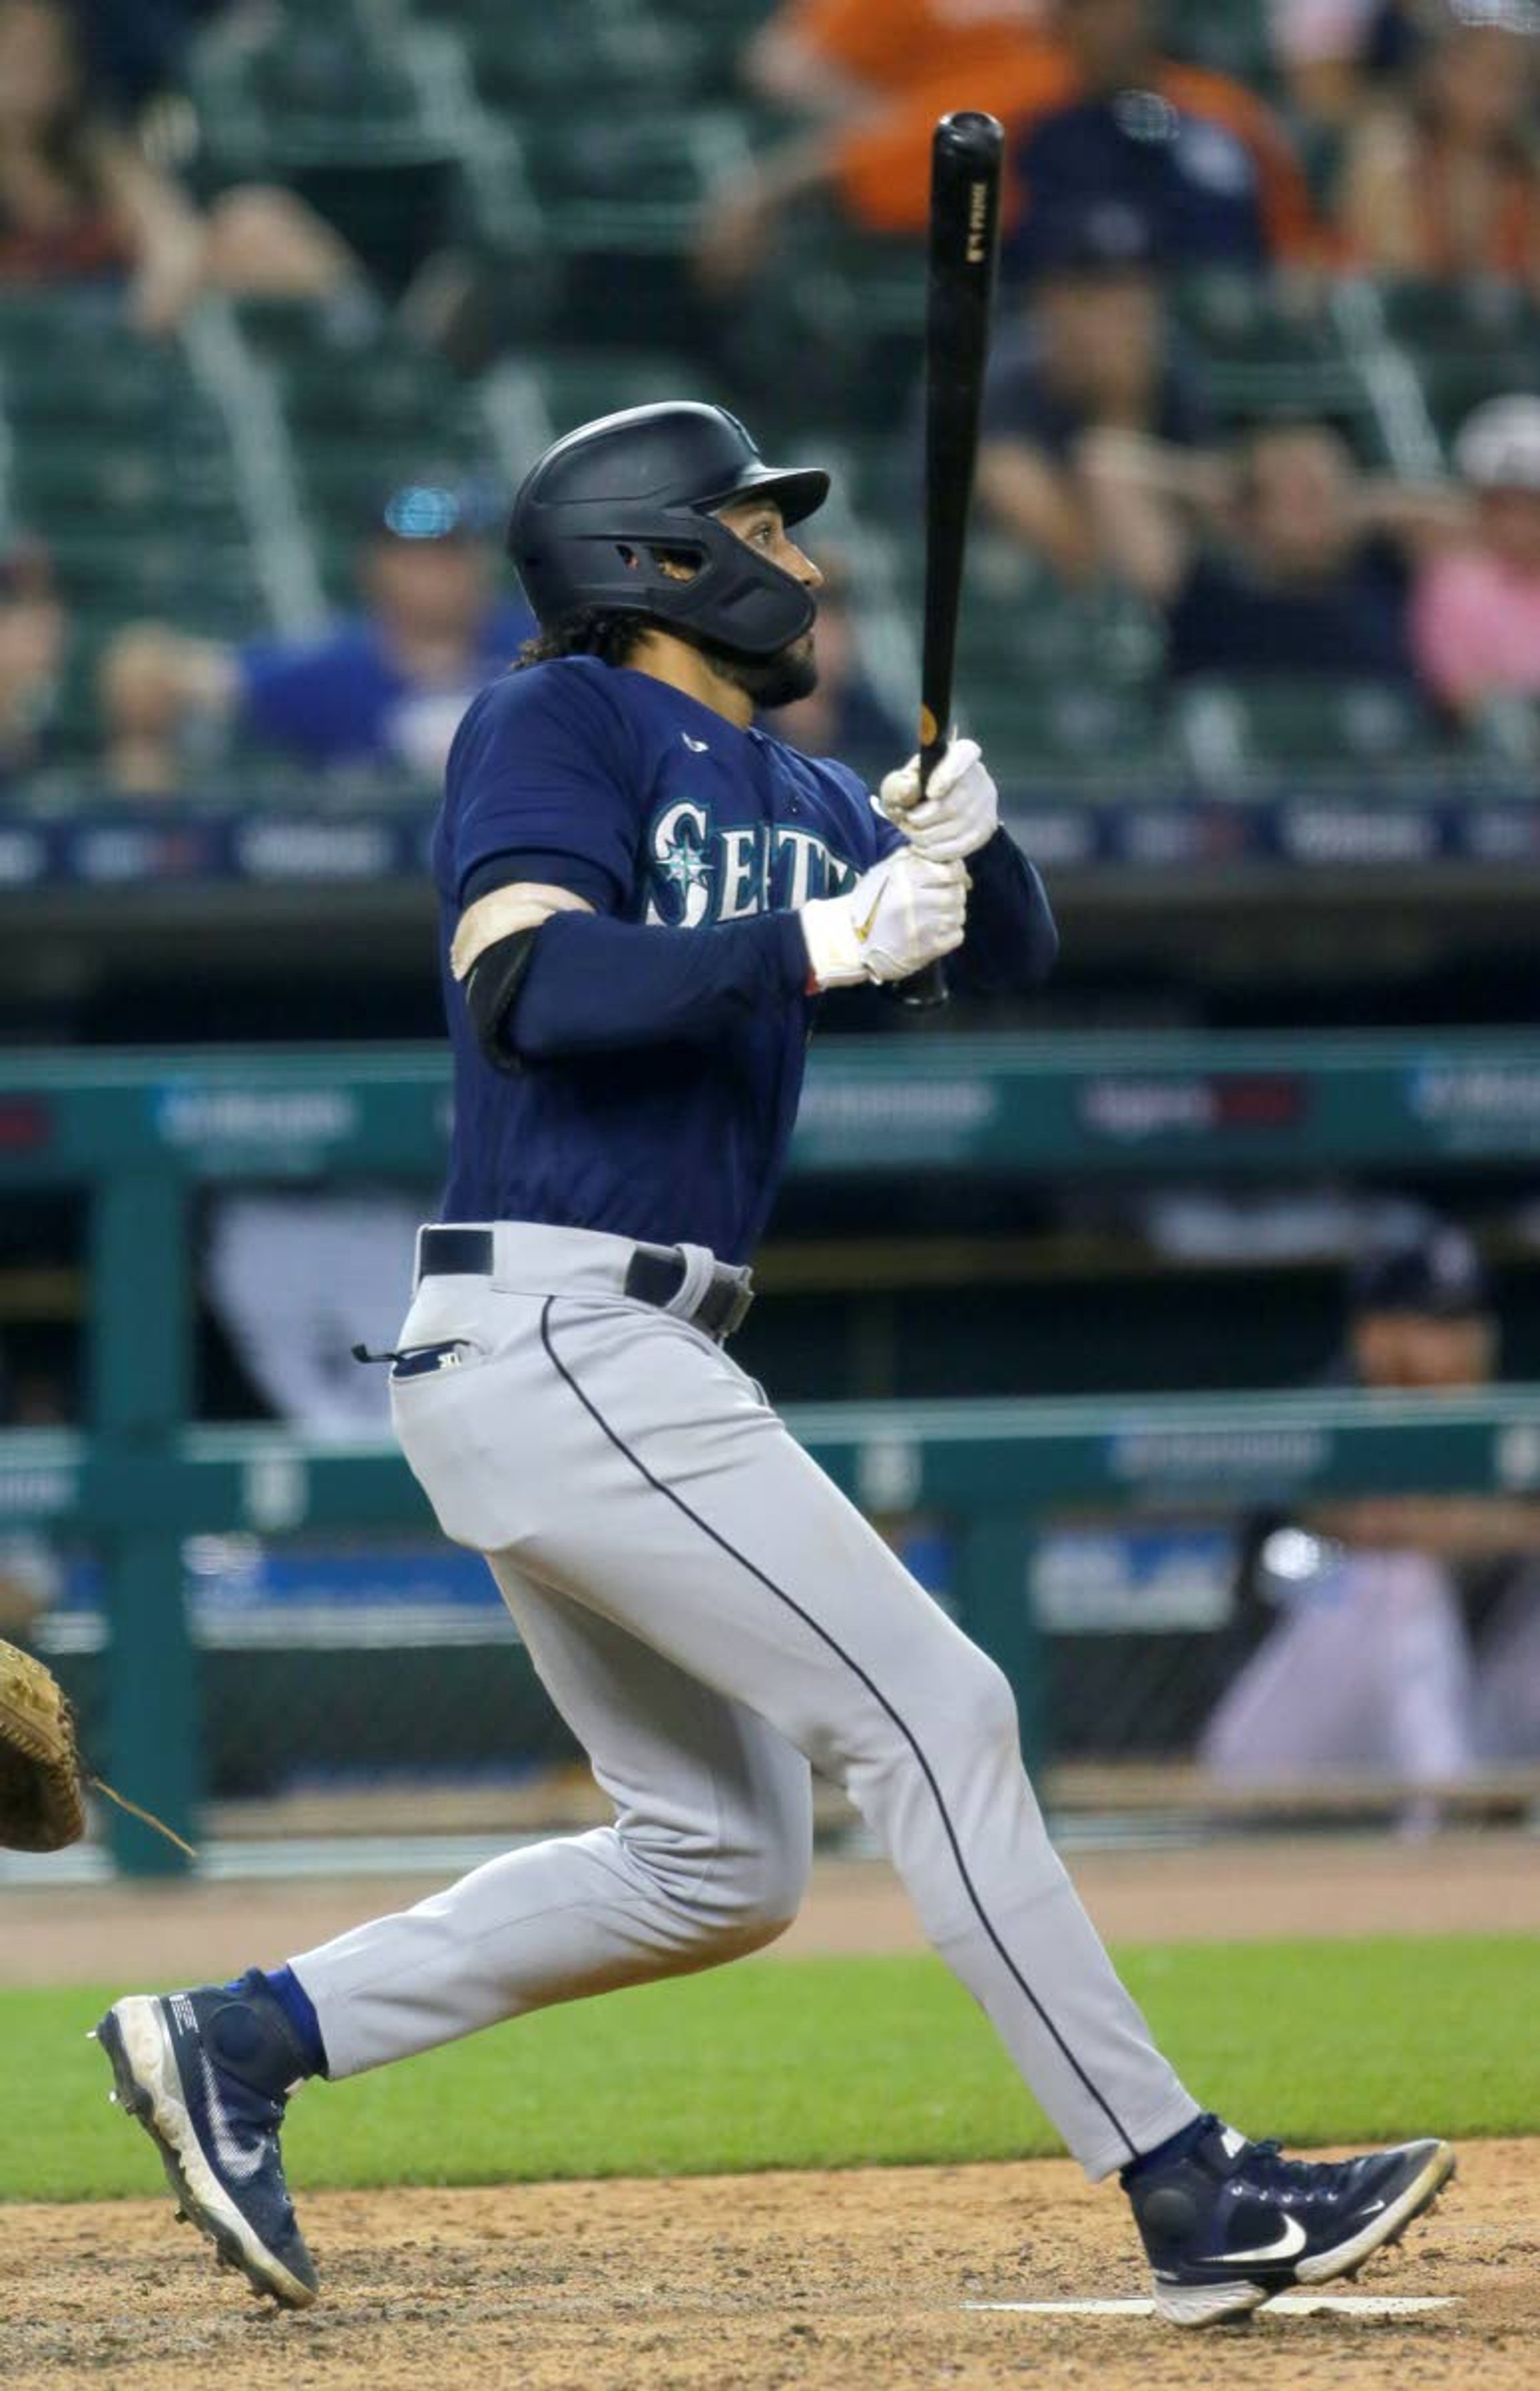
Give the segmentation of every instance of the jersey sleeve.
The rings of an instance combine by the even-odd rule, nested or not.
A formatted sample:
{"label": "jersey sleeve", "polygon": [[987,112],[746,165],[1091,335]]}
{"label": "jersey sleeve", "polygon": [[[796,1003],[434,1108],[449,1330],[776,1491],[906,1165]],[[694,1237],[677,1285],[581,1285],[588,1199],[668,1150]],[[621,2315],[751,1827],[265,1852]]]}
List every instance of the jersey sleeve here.
{"label": "jersey sleeve", "polygon": [[622,714],[604,684],[605,666],[575,658],[509,674],[484,691],[470,709],[453,743],[446,770],[446,829],[456,895],[463,902],[468,885],[498,856],[539,856],[546,872],[603,913],[622,911],[635,878],[641,811],[638,757]]}
{"label": "jersey sleeve", "polygon": [[1058,952],[1058,933],[1042,882],[1003,827],[968,859],[970,885],[964,941],[947,965],[961,986],[982,994],[1028,993],[1041,985],[1051,973]]}

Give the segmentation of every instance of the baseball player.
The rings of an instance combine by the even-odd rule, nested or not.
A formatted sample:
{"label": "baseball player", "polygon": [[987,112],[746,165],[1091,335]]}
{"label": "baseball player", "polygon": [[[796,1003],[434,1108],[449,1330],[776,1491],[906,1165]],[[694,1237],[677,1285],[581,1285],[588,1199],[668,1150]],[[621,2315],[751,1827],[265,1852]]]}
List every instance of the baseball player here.
{"label": "baseball player", "polygon": [[914,760],[869,793],[838,763],[805,759],[753,721],[813,685],[817,572],[791,536],[827,496],[826,473],[770,468],[738,420],[709,406],[669,403],[602,418],[555,444],[519,491],[509,542],[542,634],[472,704],[454,743],[434,848],[456,1092],[444,1219],[419,1232],[415,1293],[391,1371],[395,1430],[447,1536],[485,1554],[536,1666],[615,1805],[613,1826],[511,1853],[422,1903],[232,1984],[118,2000],[97,2026],[123,2100],[157,2142],[180,2206],[258,2290],[302,2307],[318,2286],[286,2188],[278,2140],[287,2096],[303,2078],[347,2076],[552,2003],[719,1963],[767,1945],[794,1917],[810,1860],[810,1761],[842,1783],[894,1860],[935,1946],[989,2014],[1029,2087],[1094,2180],[1119,2172],[1152,2264],[1160,2314],[1184,2326],[1248,2313],[1289,2284],[1349,2274],[1430,2204],[1455,2159],[1436,2139],[1334,2165],[1291,2163],[1203,2112],[1154,2045],[1049,1844],[1022,1763],[1011,1689],[814,1465],[727,1351],[787,1152],[809,1032],[824,991],[904,978],[946,955],[959,984],[1030,990],[1052,965],[1057,939],[1040,880],[999,824],[995,786],[972,743],[951,746],[921,803]]}

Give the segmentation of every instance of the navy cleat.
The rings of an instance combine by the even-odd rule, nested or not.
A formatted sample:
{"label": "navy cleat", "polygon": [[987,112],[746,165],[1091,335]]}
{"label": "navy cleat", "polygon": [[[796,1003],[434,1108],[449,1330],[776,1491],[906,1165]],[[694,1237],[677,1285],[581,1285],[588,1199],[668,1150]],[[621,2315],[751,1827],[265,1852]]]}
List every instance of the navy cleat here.
{"label": "navy cleat", "polygon": [[278,2138],[289,2091],[306,2070],[288,2020],[255,1971],[237,1989],[212,1985],[162,1997],[130,1997],[114,2003],[94,2030],[113,2068],[116,2100],[143,2126],[157,2147],[180,2211],[216,2244],[221,2264],[240,2269],[254,2291],[293,2309],[306,2307],[317,2297],[318,2278],[295,2218],[283,2172]]}
{"label": "navy cleat", "polygon": [[1338,2163],[1285,2160],[1275,2141],[1251,2142],[1210,2117],[1208,2130],[1186,2154],[1136,2177],[1126,2185],[1154,2275],[1155,2310],[1166,2321],[1188,2328],[1243,2319],[1288,2287],[1320,2285],[1352,2274],[1430,2206],[1455,2169],[1456,2154],[1448,2143],[1431,2138]]}

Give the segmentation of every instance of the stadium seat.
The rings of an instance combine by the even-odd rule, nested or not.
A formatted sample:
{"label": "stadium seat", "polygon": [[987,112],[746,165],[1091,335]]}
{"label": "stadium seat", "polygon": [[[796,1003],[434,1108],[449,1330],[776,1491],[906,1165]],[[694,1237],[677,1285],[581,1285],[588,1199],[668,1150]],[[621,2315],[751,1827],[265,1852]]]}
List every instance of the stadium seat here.
{"label": "stadium seat", "polygon": [[592,110],[609,97],[630,108],[638,89],[645,89],[653,110],[686,101],[695,85],[692,43],[674,34],[669,9],[654,10],[635,0],[587,0],[579,10],[506,6],[504,0],[456,0],[435,16],[455,25],[463,37],[477,88],[488,107],[520,115],[576,106]]}
{"label": "stadium seat", "polygon": [[775,254],[743,305],[730,312],[722,329],[722,352],[735,378],[748,387],[773,392],[784,420],[801,426],[835,423],[857,433],[895,432],[912,414],[922,371],[925,310],[925,263],[922,244],[860,234],[827,208],[808,205],[789,214]]}
{"label": "stadium seat", "polygon": [[72,432],[51,434],[40,422],[16,442],[13,474],[19,506],[29,523],[45,533],[50,525],[119,526],[127,532],[176,520],[206,526],[239,522],[228,458],[222,448],[211,451],[194,443],[184,448],[151,445],[143,438],[120,433],[104,441],[83,441]]}
{"label": "stadium seat", "polygon": [[[99,291],[14,292],[0,300],[0,392],[11,512],[52,552],[73,619],[162,614],[209,628],[247,627],[266,618],[252,570],[227,429],[215,403],[197,381],[179,345],[146,342],[127,329],[118,299]],[[90,676],[84,661],[94,639],[83,631],[67,675],[65,715],[81,718]]]}
{"label": "stadium seat", "polygon": [[999,784],[1019,790],[1038,784],[1074,785],[1087,795],[1152,777],[1160,756],[1160,732],[1157,710],[1143,693],[1087,684],[1034,687],[964,680],[958,689],[957,717],[961,729],[981,743]]}
{"label": "stadium seat", "polygon": [[710,387],[710,375],[689,358],[669,351],[545,349],[526,367],[541,394],[552,426],[558,432],[604,413],[669,399],[688,398],[710,400],[718,394]]}
{"label": "stadium seat", "polygon": [[1413,691],[1381,681],[1258,675],[1199,678],[1180,687],[1171,709],[1178,743],[1197,778],[1213,784],[1303,772],[1309,779],[1402,779],[1424,774],[1437,755],[1437,733],[1425,708]]}
{"label": "stadium seat", "polygon": [[549,213],[550,237],[567,251],[604,244],[620,255],[666,252],[677,254],[692,247],[704,199],[721,181],[746,167],[752,151],[744,118],[732,110],[696,110],[683,125],[644,117],[617,123],[615,116],[590,110],[580,115],[530,122],[522,128],[530,183]]}
{"label": "stadium seat", "polygon": [[1365,462],[1385,462],[1385,444],[1370,387],[1356,358],[1350,354],[1330,308],[1311,296],[1246,276],[1219,272],[1185,278],[1172,291],[1173,315],[1183,335],[1199,359],[1206,396],[1222,427],[1231,431],[1270,417],[1312,417],[1333,421],[1343,430]]}
{"label": "stadium seat", "polygon": [[770,13],[763,0],[653,0],[655,10],[666,18],[670,36],[678,43],[679,59],[687,65],[691,89],[698,95],[744,99],[740,67],[743,53]]}
{"label": "stadium seat", "polygon": [[122,618],[136,614],[153,614],[213,634],[249,628],[264,620],[265,611],[247,547],[241,539],[217,545],[194,535],[165,532],[148,537],[71,532],[50,534],[50,545],[63,584],[70,596]]}
{"label": "stadium seat", "polygon": [[214,25],[189,51],[189,83],[208,149],[218,168],[248,174],[283,174],[304,166],[333,162],[401,164],[436,146],[426,126],[423,98],[406,58],[379,35],[370,11],[330,4],[276,13],[271,19]]}
{"label": "stadium seat", "polygon": [[1163,14],[1164,47],[1171,54],[1231,76],[1262,92],[1270,92],[1276,84],[1275,65],[1270,29],[1268,0],[1168,0]]}
{"label": "stadium seat", "polygon": [[[1010,543],[984,530],[975,536],[960,641],[958,717],[965,729],[986,745],[997,775],[1019,783],[1034,777],[1087,774],[1128,780],[1150,771],[1161,750],[1157,699],[1162,641],[1158,628],[1140,601],[1111,588],[1070,593]],[[923,543],[913,532],[907,542],[906,581],[917,607]]]}
{"label": "stadium seat", "polygon": [[13,425],[35,424],[53,433],[69,424],[86,438],[85,425],[139,430],[151,439],[162,438],[203,405],[179,351],[137,339],[123,322],[117,305],[79,306],[69,293],[56,307],[0,300],[0,368],[5,413]]}
{"label": "stadium seat", "polygon": [[354,444],[361,439],[420,446],[426,441],[430,454],[441,454],[466,444],[476,417],[474,394],[452,378],[441,363],[395,341],[363,352],[341,353],[323,347],[292,351],[271,359],[283,409],[300,439],[329,434]]}
{"label": "stadium seat", "polygon": [[1378,286],[1378,299],[1385,333],[1414,363],[1432,420],[1447,448],[1466,416],[1485,399],[1514,391],[1540,391],[1540,310],[1519,286],[1491,279],[1458,283],[1399,282]]}

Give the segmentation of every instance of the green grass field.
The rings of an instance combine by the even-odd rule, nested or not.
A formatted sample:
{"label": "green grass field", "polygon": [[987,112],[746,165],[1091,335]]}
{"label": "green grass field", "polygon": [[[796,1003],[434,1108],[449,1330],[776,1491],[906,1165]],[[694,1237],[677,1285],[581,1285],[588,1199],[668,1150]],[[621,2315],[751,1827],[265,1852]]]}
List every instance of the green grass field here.
{"label": "green grass field", "polygon": [[[295,2102],[285,2141],[291,2180],[307,2188],[998,2159],[1053,2152],[1056,2141],[1020,2087],[987,2023],[935,1959],[876,1957],[744,1966],[550,2012]],[[1119,1959],[1160,2040],[1197,2095],[1248,2129],[1295,2142],[1371,2141],[1432,2130],[1465,2136],[1540,2131],[1540,1951],[1530,1937],[1408,1937],[1126,1949]],[[0,2105],[0,2199],[75,2199],[149,2192],[162,2181],[148,2144],[109,2104],[107,2065],[84,2035],[117,1987],[0,1992],[6,2098]]]}

